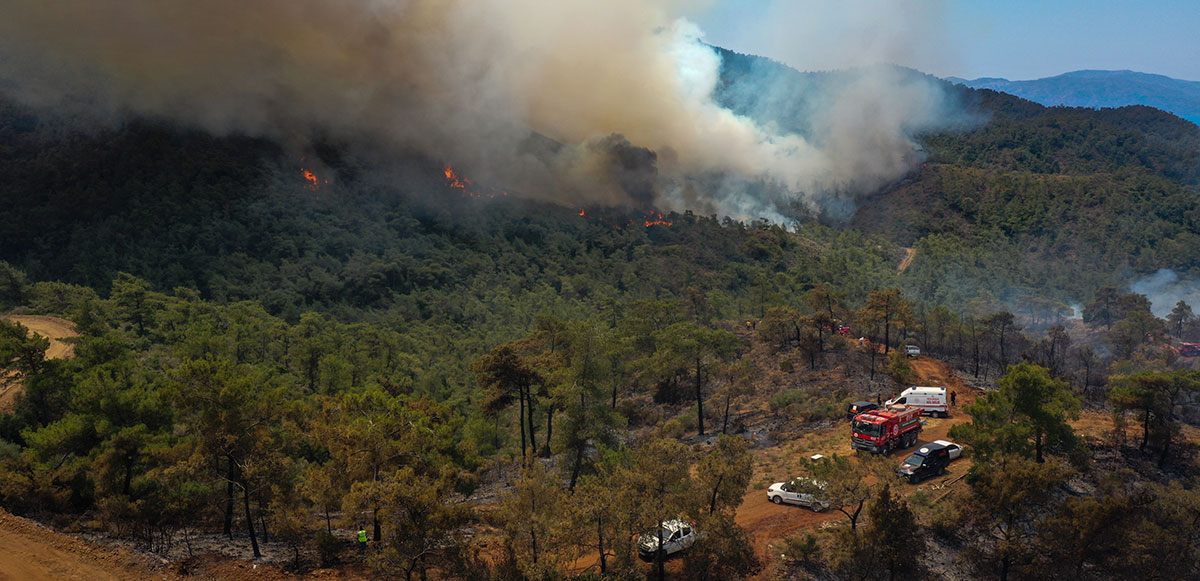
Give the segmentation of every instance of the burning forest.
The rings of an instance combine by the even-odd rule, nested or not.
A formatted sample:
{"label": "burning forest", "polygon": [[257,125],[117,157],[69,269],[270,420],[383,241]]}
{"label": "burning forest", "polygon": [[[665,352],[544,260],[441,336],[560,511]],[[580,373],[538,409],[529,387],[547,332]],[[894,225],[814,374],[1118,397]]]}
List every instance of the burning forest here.
{"label": "burning forest", "polygon": [[[618,230],[622,230],[638,225],[648,228],[658,226],[669,227],[674,223],[660,211],[652,208],[642,212],[630,211],[621,208],[597,207],[590,211],[584,208],[579,208],[578,215],[595,222],[609,225]],[[508,196],[508,191],[478,184],[464,176],[449,164],[442,164],[442,173],[447,188],[460,191],[462,196],[469,199],[494,199]]]}
{"label": "burning forest", "polygon": [[[775,111],[717,100],[725,64],[689,16],[690,7],[627,0],[600,3],[575,0],[553,3],[488,0],[461,3],[424,0],[394,3],[312,0],[301,10],[282,0],[172,5],[101,0],[87,14],[52,3],[15,4],[0,26],[0,50],[15,57],[0,60],[5,93],[32,106],[79,108],[82,116],[103,120],[130,114],[171,120],[219,134],[258,135],[288,143],[323,136],[372,151],[386,165],[388,152],[457,160],[523,196],[569,206],[630,206],[786,222],[795,205],[813,210],[877,188],[903,176],[922,156],[913,135],[953,123],[959,116],[937,82],[889,69],[864,68],[812,89],[804,136],[773,122]],[[642,192],[630,194],[628,160],[613,157],[612,140],[655,155],[655,173]],[[538,135],[555,143],[549,155],[531,155],[521,145]],[[761,197],[745,185],[759,180],[778,184],[778,195]],[[765,78],[744,89],[762,93],[779,90]],[[505,193],[473,190],[462,183],[466,195],[491,197]]]}

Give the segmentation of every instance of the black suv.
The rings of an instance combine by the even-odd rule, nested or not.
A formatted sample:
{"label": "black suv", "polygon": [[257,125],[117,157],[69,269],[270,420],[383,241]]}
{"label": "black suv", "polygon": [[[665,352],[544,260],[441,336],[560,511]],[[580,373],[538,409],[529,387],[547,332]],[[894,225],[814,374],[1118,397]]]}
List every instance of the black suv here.
{"label": "black suv", "polygon": [[847,418],[853,420],[858,414],[873,410],[880,409],[881,406],[873,402],[863,401],[858,401],[850,404],[847,413]]}
{"label": "black suv", "polygon": [[909,483],[914,484],[926,479],[936,476],[945,472],[950,460],[950,451],[948,447],[942,444],[932,443],[923,446],[904,460],[896,470],[897,474],[907,479]]}

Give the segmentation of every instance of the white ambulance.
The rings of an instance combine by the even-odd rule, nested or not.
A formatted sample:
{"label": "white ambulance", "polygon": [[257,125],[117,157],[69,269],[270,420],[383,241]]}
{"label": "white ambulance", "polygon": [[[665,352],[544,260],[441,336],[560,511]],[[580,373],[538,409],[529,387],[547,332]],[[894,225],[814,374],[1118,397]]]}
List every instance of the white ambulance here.
{"label": "white ambulance", "polygon": [[899,404],[923,408],[923,413],[935,416],[947,417],[949,413],[949,395],[946,387],[925,387],[915,386],[904,390],[900,395],[887,401],[885,407]]}

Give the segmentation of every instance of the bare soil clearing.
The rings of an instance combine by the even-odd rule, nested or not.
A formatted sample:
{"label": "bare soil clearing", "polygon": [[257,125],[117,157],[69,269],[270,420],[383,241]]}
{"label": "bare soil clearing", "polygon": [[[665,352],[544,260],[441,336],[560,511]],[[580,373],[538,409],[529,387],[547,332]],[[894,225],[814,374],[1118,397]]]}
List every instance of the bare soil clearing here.
{"label": "bare soil clearing", "polygon": [[[62,340],[68,338],[78,336],[73,322],[60,318],[38,315],[9,315],[2,317],[10,321],[23,325],[32,332],[47,338],[51,342],[46,352],[46,359],[52,359],[68,357],[73,356],[73,345]],[[11,412],[16,403],[16,398],[23,388],[21,383],[13,380],[10,376],[2,376],[0,380],[0,413],[6,413]]]}
{"label": "bare soil clearing", "polygon": [[107,581],[150,580],[179,581],[184,579],[206,581],[275,581],[309,579],[357,581],[374,578],[359,564],[351,563],[336,569],[318,569],[299,575],[287,572],[278,565],[231,558],[213,553],[207,553],[172,563],[139,553],[122,544],[114,542],[97,543],[56,532],[39,523],[13,515],[0,508],[0,581]]}
{"label": "bare soil clearing", "polygon": [[[784,539],[804,530],[837,523],[846,518],[834,508],[817,514],[805,508],[771,503],[766,497],[765,486],[773,482],[787,480],[813,454],[854,456],[849,444],[849,426],[843,421],[829,428],[808,434],[803,438],[756,451],[754,476],[751,480],[751,486],[736,514],[736,522],[751,534],[756,554],[766,563],[779,552],[772,545],[781,545]],[[979,392],[967,386],[947,364],[923,356],[911,360],[911,366],[919,378],[918,385],[943,386],[957,393],[957,404],[948,418],[928,418],[917,445],[940,439],[946,439],[951,426],[971,421],[961,410],[963,406],[973,402]],[[927,481],[918,487],[905,486],[897,490],[908,494],[924,488],[940,485],[963,475],[970,466],[969,459],[952,462],[947,475]],[[896,451],[897,464],[904,453]]]}
{"label": "bare soil clearing", "polygon": [[52,359],[73,356],[73,345],[62,341],[65,339],[78,336],[74,323],[68,320],[55,317],[39,315],[8,315],[4,318],[12,322],[21,324],[33,332],[50,339],[50,346],[46,353],[46,359]]}
{"label": "bare soil clearing", "polygon": [[154,571],[145,557],[120,549],[110,549],[55,532],[42,525],[0,510],[0,581],[53,581],[70,580],[93,581],[119,581],[131,579],[177,579],[175,575],[166,571]]}

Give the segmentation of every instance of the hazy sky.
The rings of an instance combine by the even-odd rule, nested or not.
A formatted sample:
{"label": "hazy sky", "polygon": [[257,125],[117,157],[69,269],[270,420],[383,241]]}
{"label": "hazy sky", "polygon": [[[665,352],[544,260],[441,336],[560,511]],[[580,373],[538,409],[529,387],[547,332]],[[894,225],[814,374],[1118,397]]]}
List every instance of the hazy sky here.
{"label": "hazy sky", "polygon": [[695,16],[706,33],[706,41],[740,52],[768,56],[804,70],[826,70],[883,61],[908,66],[936,75],[972,78],[987,76],[1018,80],[1045,77],[1081,69],[1128,69],[1200,81],[1200,0],[715,0],[709,10]]}

